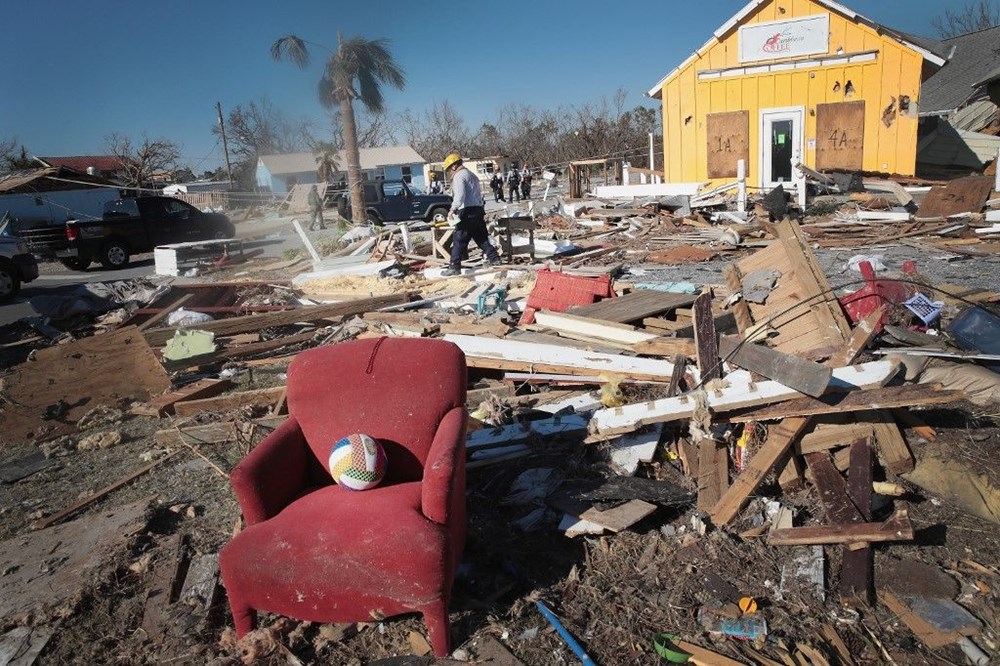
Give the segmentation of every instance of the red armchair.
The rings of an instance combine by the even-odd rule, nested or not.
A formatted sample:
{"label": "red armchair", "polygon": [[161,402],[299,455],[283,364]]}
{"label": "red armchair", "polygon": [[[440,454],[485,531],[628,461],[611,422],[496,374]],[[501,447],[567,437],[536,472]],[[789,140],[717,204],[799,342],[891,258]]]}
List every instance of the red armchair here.
{"label": "red armchair", "polygon": [[[257,609],[315,622],[352,622],[411,612],[423,614],[435,655],[449,654],[449,605],[452,583],[466,536],[465,476],[466,366],[463,352],[452,343],[432,339],[381,338],[356,341],[305,351],[289,365],[287,388],[289,419],[264,440],[233,470],[231,481],[248,527],[223,548],[219,561],[238,636],[254,629]],[[332,443],[351,433],[365,433],[380,441],[389,459],[386,477],[377,488],[356,492],[336,485],[325,468]]]}

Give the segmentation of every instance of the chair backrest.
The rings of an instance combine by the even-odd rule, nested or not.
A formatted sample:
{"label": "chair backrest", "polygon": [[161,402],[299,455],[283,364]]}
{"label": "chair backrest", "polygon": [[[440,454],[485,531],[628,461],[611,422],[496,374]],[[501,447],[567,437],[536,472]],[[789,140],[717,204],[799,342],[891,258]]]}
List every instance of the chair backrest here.
{"label": "chair backrest", "polygon": [[287,395],[289,413],[297,419],[307,442],[321,466],[325,469],[331,446],[342,437],[355,433],[365,433],[379,440],[385,448],[389,464],[386,480],[391,482],[420,480],[423,475],[423,465],[438,425],[445,414],[453,408],[465,406],[467,373],[464,353],[453,343],[433,339],[385,337],[359,340],[308,350],[295,358],[288,368]]}

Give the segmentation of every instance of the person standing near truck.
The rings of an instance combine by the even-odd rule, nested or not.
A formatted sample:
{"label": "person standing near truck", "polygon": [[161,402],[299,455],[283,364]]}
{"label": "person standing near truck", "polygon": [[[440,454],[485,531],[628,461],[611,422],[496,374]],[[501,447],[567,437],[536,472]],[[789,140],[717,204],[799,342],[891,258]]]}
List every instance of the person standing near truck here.
{"label": "person standing near truck", "polygon": [[324,230],[326,229],[322,211],[322,201],[318,194],[317,185],[312,185],[308,194],[308,203],[311,213],[311,219],[309,227],[310,232],[314,229],[318,222],[319,229]]}
{"label": "person standing near truck", "polygon": [[485,219],[485,202],[478,177],[463,165],[463,161],[459,153],[451,153],[444,159],[445,178],[452,178],[452,187],[453,199],[449,217],[457,217],[458,221],[454,228],[449,267],[442,272],[443,276],[459,275],[461,271],[461,259],[470,241],[474,241],[484,254],[489,265],[493,266],[501,264],[500,256],[489,240]]}

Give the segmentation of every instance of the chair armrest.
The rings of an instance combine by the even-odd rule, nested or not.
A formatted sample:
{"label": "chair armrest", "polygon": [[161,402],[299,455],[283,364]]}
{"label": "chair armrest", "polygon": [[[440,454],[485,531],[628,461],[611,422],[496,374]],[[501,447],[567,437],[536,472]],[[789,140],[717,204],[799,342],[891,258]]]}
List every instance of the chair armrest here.
{"label": "chair armrest", "polygon": [[310,452],[299,425],[292,415],[287,420],[262,440],[231,472],[231,483],[248,526],[268,519],[276,515],[307,485],[307,462]]}
{"label": "chair armrest", "polygon": [[422,512],[429,519],[440,524],[447,524],[453,512],[453,508],[456,503],[465,501],[465,458],[466,412],[464,407],[455,407],[445,414],[439,425],[429,451],[425,464],[422,485]]}

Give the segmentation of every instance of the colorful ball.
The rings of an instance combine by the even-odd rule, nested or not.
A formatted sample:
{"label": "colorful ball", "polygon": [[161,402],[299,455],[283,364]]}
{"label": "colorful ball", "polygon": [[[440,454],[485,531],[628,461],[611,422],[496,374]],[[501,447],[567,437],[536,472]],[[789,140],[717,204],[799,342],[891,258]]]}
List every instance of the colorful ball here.
{"label": "colorful ball", "polygon": [[387,460],[383,447],[369,435],[359,433],[350,435],[341,439],[333,445],[329,458],[328,467],[333,478],[336,483],[350,490],[366,490],[376,486],[383,480],[387,467]]}

